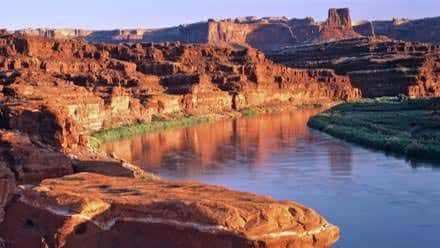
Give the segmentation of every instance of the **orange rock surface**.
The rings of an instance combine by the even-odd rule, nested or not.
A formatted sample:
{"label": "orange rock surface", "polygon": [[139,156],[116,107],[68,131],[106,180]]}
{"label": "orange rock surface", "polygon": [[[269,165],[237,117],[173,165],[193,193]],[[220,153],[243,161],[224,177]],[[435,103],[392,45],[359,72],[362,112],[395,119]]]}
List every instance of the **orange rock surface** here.
{"label": "orange rock surface", "polygon": [[[252,48],[234,49],[209,45],[182,45],[178,43],[105,45],[67,39],[61,40],[4,33],[0,37],[0,144],[0,220],[6,219],[0,226],[0,247],[107,247],[111,246],[152,247],[328,247],[338,239],[340,231],[312,210],[291,202],[279,202],[266,197],[232,191],[223,188],[195,183],[162,181],[123,161],[89,153],[84,147],[91,132],[124,125],[150,122],[153,116],[170,117],[230,112],[250,107],[325,103],[356,99],[361,96],[360,91],[352,87],[348,77],[338,76],[330,69],[297,69],[275,64],[265,58],[264,54]],[[66,174],[86,172],[60,178]]]}
{"label": "orange rock surface", "polygon": [[25,184],[35,183],[47,178],[60,177],[69,174],[73,172],[71,160],[63,154],[54,150],[46,145],[40,143],[36,141],[33,142],[29,137],[13,132],[0,130],[0,165],[6,168],[2,171],[7,171],[8,168],[13,174],[18,183]]}
{"label": "orange rock surface", "polygon": [[34,136],[39,136],[43,142],[59,148],[71,148],[84,142],[83,137],[91,132],[133,123],[148,122],[153,115],[182,114],[204,114],[235,110],[277,102],[288,102],[292,104],[315,103],[355,99],[360,98],[360,91],[352,87],[348,78],[335,75],[334,71],[325,69],[310,70],[290,68],[275,64],[265,58],[264,54],[253,49],[235,50],[207,45],[182,45],[174,43],[119,45],[96,45],[77,40],[58,40],[12,35],[6,35],[0,38],[0,75],[3,103],[0,107],[0,127],[17,129]]}
{"label": "orange rock surface", "polygon": [[404,94],[414,98],[440,96],[440,46],[430,44],[414,42],[397,41],[384,37],[358,38],[315,45],[287,47],[267,56],[271,59],[294,68],[300,67],[305,68],[325,68],[334,69],[338,75],[344,75],[349,76],[354,87],[359,88],[365,97],[396,96],[400,94]]}
{"label": "orange rock surface", "polygon": [[16,33],[49,38],[79,38],[96,43],[150,42],[179,42],[187,44],[211,44],[223,46],[240,47],[253,47],[265,51],[269,51],[289,45],[295,45],[309,43],[315,43],[360,37],[361,35],[355,32],[352,27],[350,14],[348,9],[330,9],[327,22],[319,22],[310,17],[302,19],[295,18],[289,19],[286,17],[267,17],[263,18],[249,17],[219,20],[211,19],[207,21],[161,29],[133,29],[101,30],[95,31],[91,30],[73,29],[27,29],[15,31]]}
{"label": "orange rock surface", "polygon": [[82,173],[57,179],[49,179],[34,187],[21,187],[19,192],[20,198],[8,207],[8,214],[4,224],[0,226],[0,235],[5,238],[11,247],[110,247],[114,246],[135,247],[229,247],[329,247],[339,238],[339,229],[330,224],[313,210],[292,202],[280,202],[267,197],[233,191],[221,187],[205,185],[193,182],[167,181],[149,181],[108,177],[96,174]]}

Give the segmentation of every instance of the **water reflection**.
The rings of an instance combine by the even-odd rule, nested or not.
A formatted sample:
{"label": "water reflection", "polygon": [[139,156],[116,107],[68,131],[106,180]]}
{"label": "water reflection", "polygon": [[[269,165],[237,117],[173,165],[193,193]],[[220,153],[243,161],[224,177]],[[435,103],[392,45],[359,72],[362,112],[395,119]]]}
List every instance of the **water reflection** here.
{"label": "water reflection", "polygon": [[270,195],[277,199],[295,200],[315,209],[341,228],[342,237],[335,247],[354,247],[358,248],[381,247],[397,247],[401,248],[424,247],[437,247],[440,242],[438,231],[440,227],[440,170],[428,163],[421,163],[421,167],[412,167],[410,161],[352,145],[319,132],[307,128],[306,124],[310,116],[315,114],[320,110],[306,110],[297,112],[276,114],[235,120],[229,120],[151,134],[105,146],[106,152],[115,152],[118,156],[142,166],[164,178],[194,179],[206,183],[221,185],[238,190]]}
{"label": "water reflection", "polygon": [[[300,111],[288,114],[282,113],[270,115],[263,115],[252,118],[245,118],[222,121],[187,128],[168,130],[163,132],[150,134],[128,140],[106,145],[102,148],[108,152],[113,152],[124,159],[143,166],[150,170],[157,171],[158,168],[164,168],[168,170],[173,170],[181,176],[192,176],[199,175],[234,162],[239,166],[245,165],[252,169],[260,168],[265,166],[269,157],[286,147],[295,148],[298,144],[309,145],[318,141],[311,134],[306,124],[310,116],[317,114],[320,110],[313,109]],[[349,145],[336,143],[327,145],[331,168],[336,173],[349,174],[351,170],[351,149]],[[295,154],[295,156],[309,156],[311,151],[304,154]],[[302,147],[298,147],[299,152]]]}
{"label": "water reflection", "polygon": [[328,153],[330,169],[333,175],[337,176],[340,175],[350,175],[352,170],[352,152],[351,145],[350,145],[346,143],[336,143],[335,141],[335,143],[328,145]]}

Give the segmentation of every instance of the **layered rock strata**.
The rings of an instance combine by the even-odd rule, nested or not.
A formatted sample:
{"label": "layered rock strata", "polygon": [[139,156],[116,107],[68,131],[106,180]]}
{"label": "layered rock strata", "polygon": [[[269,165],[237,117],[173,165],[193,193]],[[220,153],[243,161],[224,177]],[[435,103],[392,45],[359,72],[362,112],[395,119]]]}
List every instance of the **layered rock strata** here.
{"label": "layered rock strata", "polygon": [[9,247],[143,247],[228,247],[329,247],[340,237],[338,228],[330,224],[313,210],[292,202],[279,202],[267,197],[233,191],[221,187],[205,185],[193,182],[165,181],[149,181],[108,177],[96,174],[82,173],[57,179],[49,179],[36,186],[22,186],[18,192],[17,200],[8,206],[8,214],[4,223],[0,227],[0,235],[4,237]]}
{"label": "layered rock strata", "polygon": [[433,17],[429,18],[425,18],[413,20],[407,19],[395,19],[387,21],[364,21],[355,23],[353,28],[356,32],[365,36],[386,36],[392,39],[427,43],[440,44],[440,17]]}
{"label": "layered rock strata", "polygon": [[350,14],[348,9],[330,9],[327,22],[317,22],[313,18],[297,19],[289,19],[285,17],[270,17],[264,18],[250,17],[220,20],[215,20],[211,19],[206,22],[202,22],[161,29],[140,29],[97,31],[74,29],[30,29],[18,30],[17,33],[21,34],[37,36],[48,38],[79,38],[96,43],[148,42],[179,42],[187,44],[193,43],[238,47],[253,47],[264,51],[268,51],[280,48],[287,45],[322,42],[336,40],[352,38],[361,36],[352,29]]}
{"label": "layered rock strata", "polygon": [[334,69],[337,74],[350,77],[353,85],[361,90],[364,97],[395,96],[402,93],[411,97],[440,96],[440,46],[430,44],[392,40],[385,37],[376,37],[374,38],[359,38],[316,45],[296,46],[284,48],[268,56],[268,57],[276,62],[292,67],[313,68],[325,68]]}
{"label": "layered rock strata", "polygon": [[13,247],[99,247],[117,246],[142,247],[149,243],[151,247],[258,247],[328,247],[339,238],[339,231],[312,210],[291,202],[278,202],[268,198],[195,183],[163,181],[121,160],[90,153],[86,148],[88,137],[94,131],[126,125],[150,122],[153,117],[175,117],[190,115],[202,115],[232,111],[255,106],[334,102],[360,98],[360,91],[352,87],[349,78],[336,75],[334,71],[327,69],[308,70],[290,68],[276,64],[266,59],[263,53],[251,48],[237,50],[206,45],[183,45],[176,43],[151,44],[95,45],[79,40],[61,40],[5,34],[0,36],[0,129],[0,171],[0,220],[5,220],[0,226],[0,246]]}
{"label": "layered rock strata", "polygon": [[[211,19],[208,21],[160,29],[127,29],[105,30],[64,29],[41,29],[43,28],[17,30],[16,33],[50,38],[67,38],[84,39],[90,42],[101,43],[148,42],[175,42],[226,45],[245,47],[250,46],[267,52],[287,46],[331,41],[354,38],[362,36],[369,37],[386,36],[392,39],[417,42],[440,44],[440,17],[434,17],[411,20],[405,18],[381,21],[383,20],[352,21],[348,9],[330,9],[327,21],[319,22],[310,17],[302,19],[281,17],[268,17],[264,18],[250,17],[220,20]],[[0,34],[7,31],[0,29]]]}
{"label": "layered rock strata", "polygon": [[188,114],[207,114],[241,109],[276,102],[289,102],[293,104],[356,99],[360,97],[360,91],[351,87],[349,78],[335,75],[334,71],[326,69],[311,70],[290,68],[274,64],[265,58],[264,54],[253,49],[235,50],[205,45],[182,45],[174,43],[156,44],[112,45],[95,45],[76,40],[58,40],[10,35],[0,37],[0,79],[2,90],[0,112],[0,127],[17,129],[32,136],[38,136],[43,142],[62,149],[73,148],[87,142],[86,136],[92,132],[128,124],[149,122],[153,115]]}

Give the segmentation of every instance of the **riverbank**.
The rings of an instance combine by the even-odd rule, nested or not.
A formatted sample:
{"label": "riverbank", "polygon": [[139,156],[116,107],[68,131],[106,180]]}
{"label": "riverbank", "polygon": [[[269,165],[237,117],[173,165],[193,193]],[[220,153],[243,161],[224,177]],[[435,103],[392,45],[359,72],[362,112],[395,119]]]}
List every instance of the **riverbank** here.
{"label": "riverbank", "polygon": [[336,137],[368,147],[406,156],[409,158],[414,158],[426,160],[440,160],[440,99],[436,98],[428,99],[421,99],[413,100],[401,99],[397,98],[386,98],[368,99],[353,103],[347,103],[336,106],[310,119],[308,125],[313,128],[324,132]]}
{"label": "riverbank", "polygon": [[288,106],[290,105],[272,105],[249,108],[245,108],[239,111],[234,111],[198,116],[171,115],[165,116],[153,116],[151,122],[128,125],[115,128],[102,130],[95,132],[90,135],[88,144],[90,149],[93,151],[98,149],[104,144],[131,138],[140,135],[148,133],[161,131],[169,129],[187,127],[212,121],[215,121],[232,118],[247,117],[251,117],[263,114],[274,113],[291,110],[308,109],[312,108],[312,109],[328,107],[335,103],[326,103],[324,104],[305,104]]}

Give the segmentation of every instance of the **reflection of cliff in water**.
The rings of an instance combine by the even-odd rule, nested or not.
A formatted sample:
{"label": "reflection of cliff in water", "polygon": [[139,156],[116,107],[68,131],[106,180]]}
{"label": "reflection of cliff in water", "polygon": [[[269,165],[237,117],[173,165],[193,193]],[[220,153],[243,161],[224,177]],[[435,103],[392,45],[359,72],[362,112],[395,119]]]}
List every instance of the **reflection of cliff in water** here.
{"label": "reflection of cliff in water", "polygon": [[347,143],[332,143],[328,145],[328,153],[330,168],[332,174],[337,176],[340,175],[350,175],[352,170],[352,154],[351,145]]}
{"label": "reflection of cliff in water", "polygon": [[[234,120],[227,120],[186,128],[169,130],[157,133],[148,134],[141,137],[106,145],[104,149],[108,152],[114,152],[120,157],[153,171],[159,168],[175,171],[179,175],[189,176],[202,174],[209,170],[214,170],[218,167],[231,166],[249,166],[251,170],[264,167],[268,157],[281,151],[283,147],[294,147],[298,142],[315,143],[306,124],[310,116],[317,114],[320,110],[304,110],[295,112],[264,115],[251,118],[242,118]],[[343,167],[350,168],[350,152],[349,147],[342,153],[336,148],[334,152],[330,144],[329,151],[332,168]]]}

